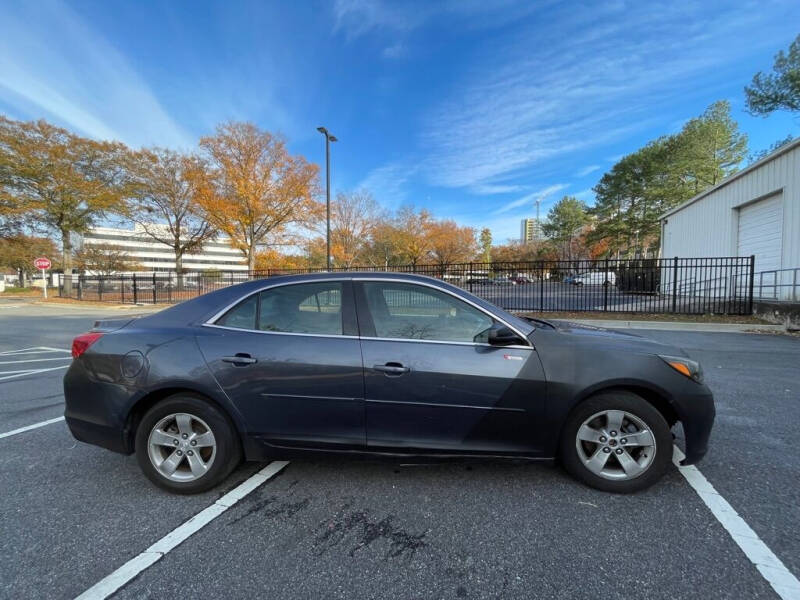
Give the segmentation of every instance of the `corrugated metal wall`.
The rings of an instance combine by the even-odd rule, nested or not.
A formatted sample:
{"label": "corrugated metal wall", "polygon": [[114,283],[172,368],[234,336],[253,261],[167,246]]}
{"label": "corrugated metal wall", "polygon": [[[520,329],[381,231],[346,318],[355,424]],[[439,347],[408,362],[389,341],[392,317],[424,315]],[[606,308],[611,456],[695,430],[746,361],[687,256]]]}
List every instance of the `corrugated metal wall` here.
{"label": "corrugated metal wall", "polygon": [[739,208],[755,201],[780,194],[783,215],[781,269],[800,268],[800,145],[793,143],[793,149],[762,164],[667,217],[663,226],[662,257],[691,257],[736,256],[738,241]]}

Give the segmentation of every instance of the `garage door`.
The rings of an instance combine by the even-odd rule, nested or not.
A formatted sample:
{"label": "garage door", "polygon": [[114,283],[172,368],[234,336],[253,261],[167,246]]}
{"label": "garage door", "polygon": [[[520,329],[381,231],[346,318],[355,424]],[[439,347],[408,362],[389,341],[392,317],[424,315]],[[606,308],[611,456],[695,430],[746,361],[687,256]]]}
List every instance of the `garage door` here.
{"label": "garage door", "polygon": [[739,209],[738,244],[738,256],[746,256],[755,255],[755,272],[781,269],[782,211],[782,194],[762,200]]}

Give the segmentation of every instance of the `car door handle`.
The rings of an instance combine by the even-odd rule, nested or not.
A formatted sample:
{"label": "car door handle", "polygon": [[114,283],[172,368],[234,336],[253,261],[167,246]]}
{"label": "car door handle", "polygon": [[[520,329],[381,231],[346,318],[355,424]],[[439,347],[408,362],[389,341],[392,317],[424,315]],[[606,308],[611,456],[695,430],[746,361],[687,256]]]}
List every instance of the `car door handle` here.
{"label": "car door handle", "polygon": [[252,364],[257,362],[258,360],[245,353],[238,353],[233,356],[226,356],[221,358],[221,361],[231,363],[235,365],[247,365]]}
{"label": "car door handle", "polygon": [[391,362],[381,365],[374,365],[373,368],[374,370],[383,372],[388,375],[401,375],[407,373],[411,370],[409,367],[404,366],[400,363]]}

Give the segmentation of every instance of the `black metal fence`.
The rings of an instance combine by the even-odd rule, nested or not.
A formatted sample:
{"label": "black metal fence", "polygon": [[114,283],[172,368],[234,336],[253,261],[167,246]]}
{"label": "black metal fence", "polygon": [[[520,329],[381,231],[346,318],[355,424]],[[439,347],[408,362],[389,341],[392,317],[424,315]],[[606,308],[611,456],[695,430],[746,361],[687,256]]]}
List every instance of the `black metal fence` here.
{"label": "black metal fence", "polygon": [[[388,267],[370,267],[332,268],[334,272],[358,271],[415,273],[435,277],[460,287],[508,310],[538,312],[602,312],[716,314],[752,314],[755,257],[714,257],[703,258],[642,259],[465,263],[441,265],[408,265]],[[282,275],[322,272],[326,269],[270,269],[256,272],[212,271],[179,275],[173,272],[136,273],[108,276],[73,276],[71,285],[59,285],[60,296],[86,300],[138,304],[176,303],[224,287],[255,279]]]}

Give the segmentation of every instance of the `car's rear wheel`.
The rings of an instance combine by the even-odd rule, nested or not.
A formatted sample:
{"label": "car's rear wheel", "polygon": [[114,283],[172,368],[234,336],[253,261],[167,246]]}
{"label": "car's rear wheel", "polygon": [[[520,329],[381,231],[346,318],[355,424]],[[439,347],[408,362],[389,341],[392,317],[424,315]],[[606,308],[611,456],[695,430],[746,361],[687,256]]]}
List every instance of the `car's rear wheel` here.
{"label": "car's rear wheel", "polygon": [[625,391],[604,392],[588,399],[576,407],[569,416],[562,432],[560,448],[560,458],[566,470],[578,479],[591,486],[606,491],[620,493],[630,493],[649,487],[661,478],[671,462],[672,450],[672,437],[667,422],[657,409],[638,395]]}
{"label": "car's rear wheel", "polygon": [[139,464],[146,476],[158,486],[173,492],[185,494],[198,493],[212,488],[224,480],[241,460],[241,449],[236,431],[229,419],[214,405],[201,397],[189,394],[178,394],[159,402],[146,413],[139,424],[136,435],[136,453]]}

